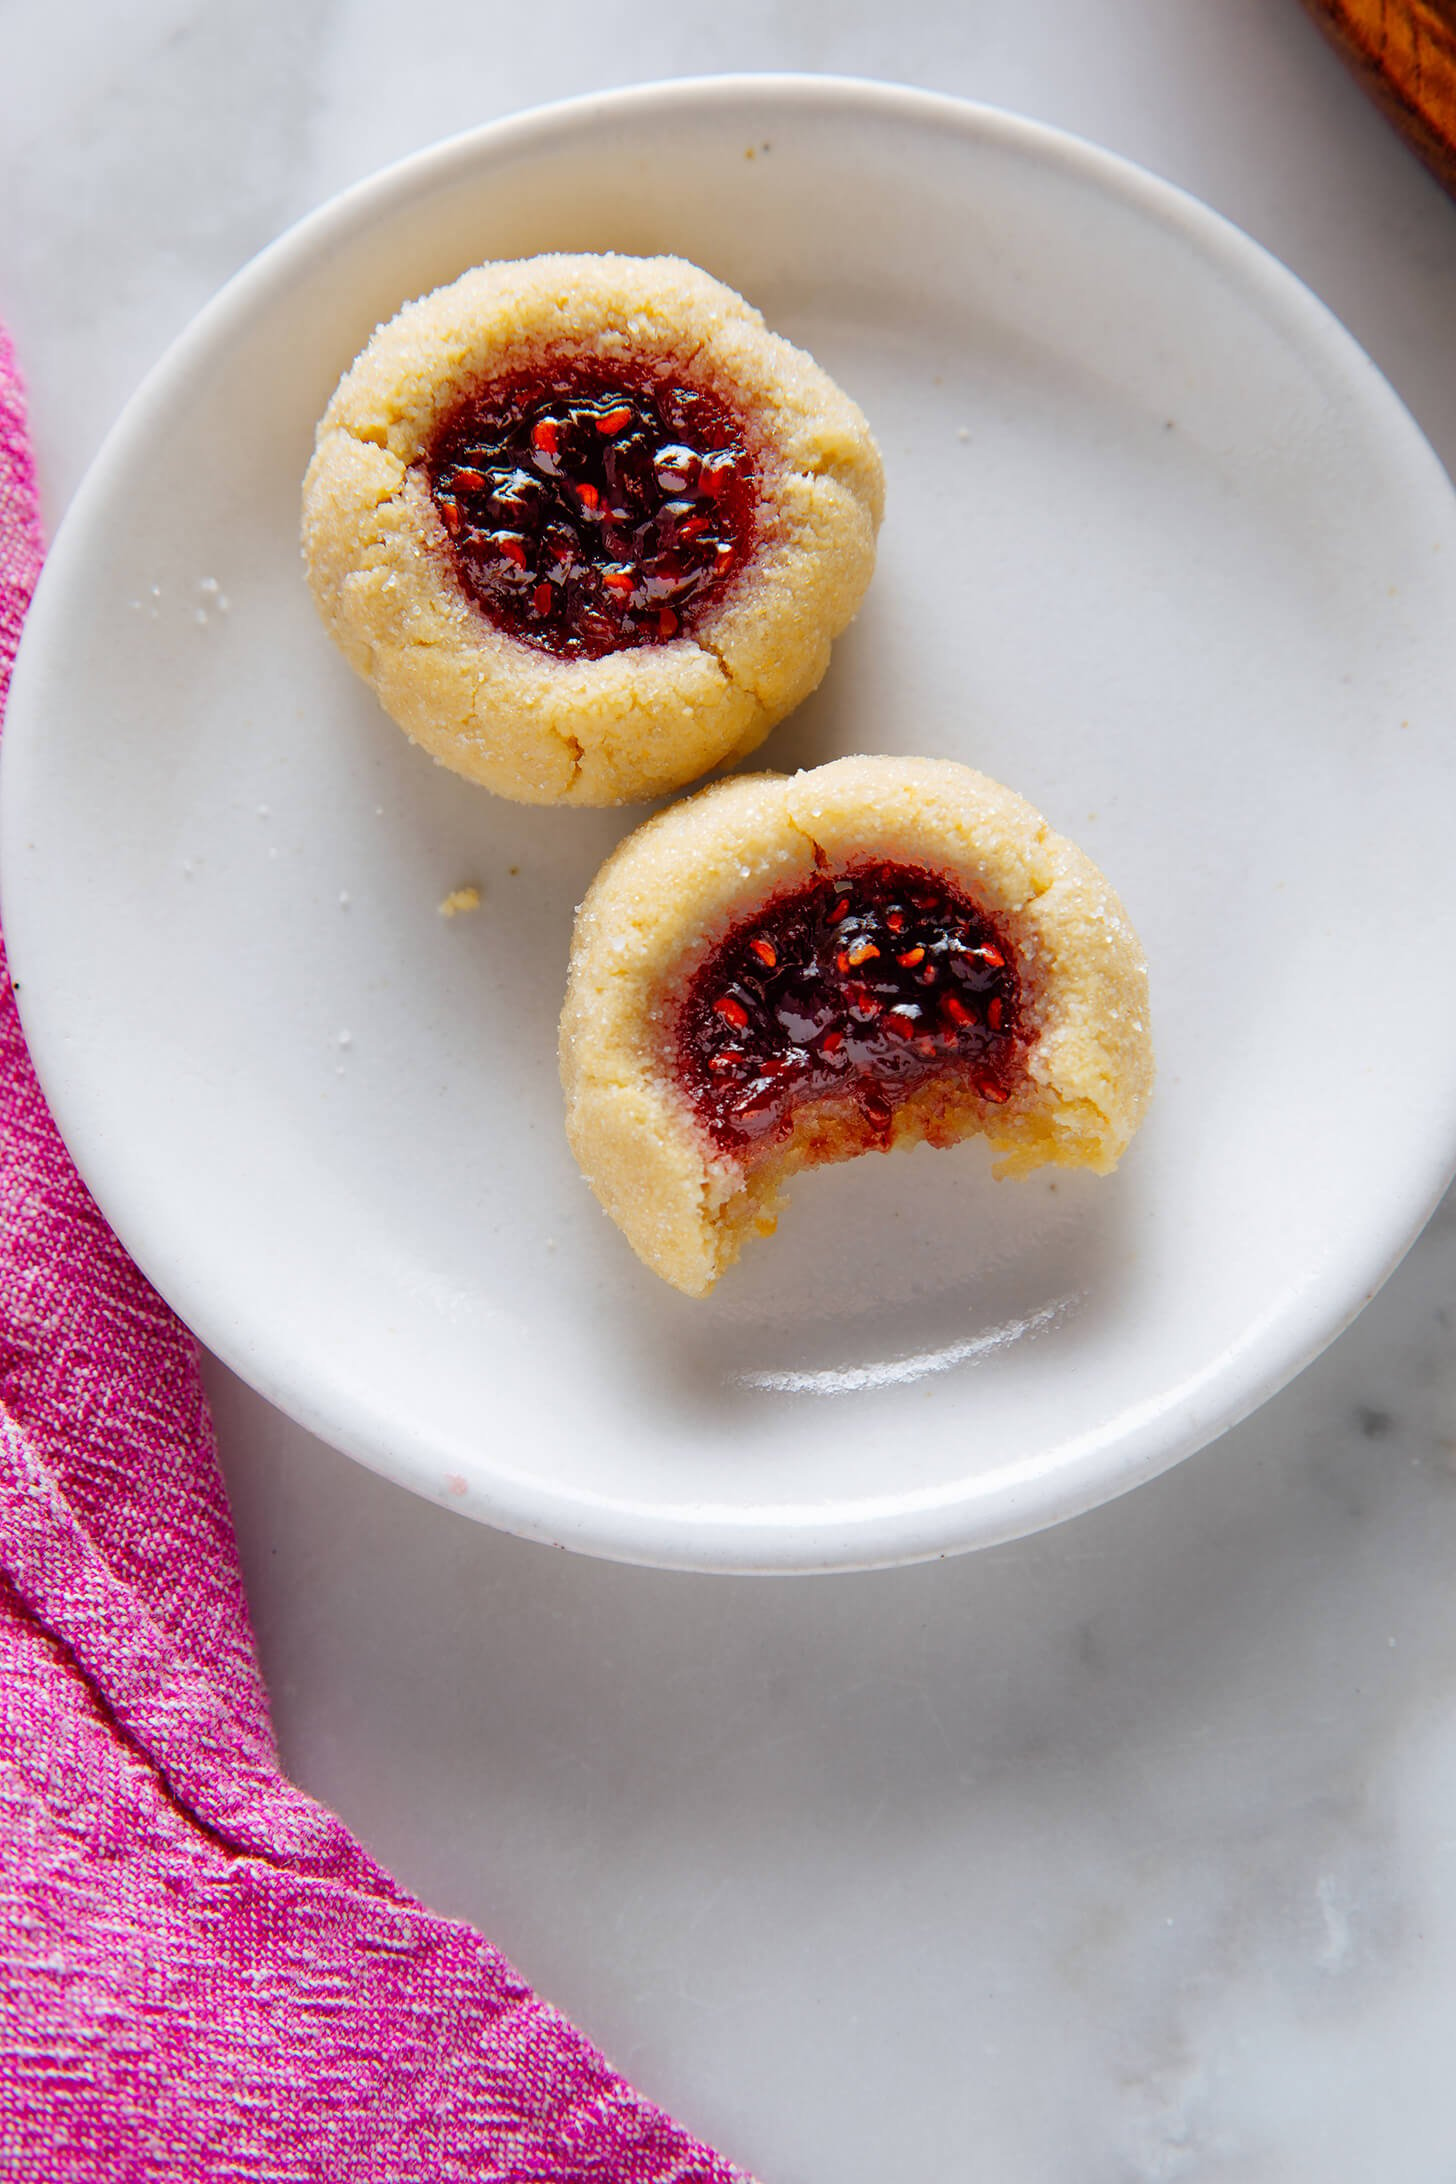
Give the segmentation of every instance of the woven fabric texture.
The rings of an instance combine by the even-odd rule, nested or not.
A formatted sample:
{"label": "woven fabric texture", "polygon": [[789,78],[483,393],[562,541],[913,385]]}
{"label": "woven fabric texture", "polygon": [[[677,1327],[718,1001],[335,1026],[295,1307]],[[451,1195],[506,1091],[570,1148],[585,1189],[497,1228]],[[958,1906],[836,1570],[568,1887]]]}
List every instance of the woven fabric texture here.
{"label": "woven fabric texture", "polygon": [[[189,2179],[347,2184],[730,2184],[741,2175],[635,2093],[481,1936],[414,1903],[332,1817],[280,1773],[193,1345],[103,1222],[56,1134],[26,1054],[8,970],[0,957],[0,2175],[10,2184],[114,2184]],[[34,479],[14,354],[0,331],[0,711],[42,555]]]}

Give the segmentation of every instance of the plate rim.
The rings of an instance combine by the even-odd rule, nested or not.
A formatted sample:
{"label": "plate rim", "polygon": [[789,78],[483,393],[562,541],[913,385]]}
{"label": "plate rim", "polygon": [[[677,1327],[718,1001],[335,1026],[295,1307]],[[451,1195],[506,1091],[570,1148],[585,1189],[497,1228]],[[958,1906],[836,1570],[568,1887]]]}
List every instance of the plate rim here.
{"label": "plate rim", "polygon": [[1186,190],[1083,138],[995,106],[873,78],[776,72],[683,77],[595,92],[504,116],[415,151],[349,185],[303,216],[237,271],[168,345],[121,411],[80,484],[52,543],[22,636],[0,748],[0,908],[24,1032],[48,1103],[71,1157],[129,1254],[207,1348],[287,1417],[372,1470],[438,1503],[526,1538],[636,1565],[708,1573],[815,1573],[894,1566],[1003,1543],[1099,1506],[1196,1452],[1278,1393],[1343,1332],[1407,1253],[1456,1172],[1456,1128],[1442,1138],[1442,1158],[1411,1167],[1365,1257],[1315,1271],[1300,1292],[1297,1329],[1287,1303],[1138,1416],[1110,1423],[1021,1467],[907,1496],[861,1497],[826,1514],[821,1506],[665,1505],[559,1487],[496,1465],[460,1499],[441,1491],[449,1456],[433,1437],[428,1452],[358,1407],[326,1361],[292,1374],[286,1341],[261,1356],[253,1332],[187,1280],[186,1245],[127,1191],[125,1155],[66,1077],[63,1030],[47,1009],[44,984],[24,975],[32,929],[16,879],[29,731],[29,689],[62,612],[69,563],[91,531],[88,517],[191,365],[336,237],[355,236],[382,213],[465,172],[599,123],[701,104],[798,107],[869,110],[1013,149],[1135,207],[1221,265],[1309,350],[1331,354],[1403,457],[1406,488],[1426,488],[1451,517],[1453,485],[1409,409],[1357,340],[1303,281],[1261,244]]}

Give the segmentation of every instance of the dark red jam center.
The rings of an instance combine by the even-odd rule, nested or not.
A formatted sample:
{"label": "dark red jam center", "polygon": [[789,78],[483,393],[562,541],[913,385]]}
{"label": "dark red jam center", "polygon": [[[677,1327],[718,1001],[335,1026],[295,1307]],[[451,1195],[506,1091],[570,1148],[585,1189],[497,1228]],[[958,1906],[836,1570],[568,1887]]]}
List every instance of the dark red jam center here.
{"label": "dark red jam center", "polygon": [[669,641],[685,630],[725,591],[753,549],[756,511],[755,472],[741,421],[708,391],[658,379],[649,368],[572,359],[493,383],[449,416],[429,452],[429,483],[465,589],[496,624],[514,636],[560,656],[596,658],[622,648]]}
{"label": "dark red jam center", "polygon": [[776,898],[730,933],[695,973],[678,1017],[677,1036],[681,1079],[715,1142],[731,1153],[788,1133],[798,1107],[826,1097],[849,1098],[859,1110],[867,1143],[888,1142],[895,1108],[931,1078],[951,1079],[993,1104],[1003,1104],[1015,1086],[1029,1034],[1021,1021],[1019,981],[1010,949],[995,923],[951,883],[922,869],[874,860]]}

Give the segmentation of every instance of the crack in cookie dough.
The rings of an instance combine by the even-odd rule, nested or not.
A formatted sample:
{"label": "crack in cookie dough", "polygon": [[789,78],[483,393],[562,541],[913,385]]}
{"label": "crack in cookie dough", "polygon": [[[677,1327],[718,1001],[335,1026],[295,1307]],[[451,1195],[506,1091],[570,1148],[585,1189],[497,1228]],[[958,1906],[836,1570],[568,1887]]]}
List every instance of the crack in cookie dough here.
{"label": "crack in cookie dough", "polygon": [[[744,300],[681,260],[608,257],[546,258],[486,265],[407,308],[379,332],[342,381],[321,424],[304,491],[304,551],[309,580],[324,623],[400,725],[442,763],[501,794],[529,802],[622,803],[658,796],[749,750],[822,679],[833,642],[855,613],[872,571],[884,491],[880,460],[862,414],[808,357],[772,333]],[[433,493],[431,464],[452,416],[498,383],[571,386],[573,370],[605,387],[617,367],[626,386],[682,386],[741,419],[753,477],[752,539],[719,596],[698,586],[679,633],[591,657],[559,657],[496,626],[459,578],[455,546]],[[547,756],[559,732],[574,736],[582,753],[564,784]],[[395,581],[360,584],[360,573],[385,569]],[[614,585],[646,580],[612,563]],[[508,559],[527,550],[510,537],[497,550]]]}

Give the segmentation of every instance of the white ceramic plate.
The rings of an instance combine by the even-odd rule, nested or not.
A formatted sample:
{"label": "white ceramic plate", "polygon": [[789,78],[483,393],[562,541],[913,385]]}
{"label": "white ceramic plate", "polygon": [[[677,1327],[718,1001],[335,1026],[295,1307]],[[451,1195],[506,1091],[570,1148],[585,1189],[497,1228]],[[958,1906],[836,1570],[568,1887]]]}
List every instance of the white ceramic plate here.
{"label": "white ceramic plate", "polygon": [[[869,83],[746,78],[655,87],[527,115],[417,157],[323,209],[246,269],[181,339],[119,423],[54,547],[14,684],[3,776],[4,913],[27,1029],[62,1128],[100,1203],[150,1276],[207,1344],[293,1416],[410,1487],[520,1533],[615,1557],[700,1568],[811,1569],[907,1560],[1004,1538],[1092,1505],[1201,1445],[1286,1380],[1347,1322],[1411,1240],[1450,1172],[1456,1104],[1456,895],[1445,883],[1456,739],[1456,525],[1448,481],[1389,387],[1302,286],[1211,213],[1107,155],[1007,116]],[[865,749],[958,756],[1020,788],[1104,864],[1148,944],[1162,1076],[1153,1114],[1119,1175],[992,1183],[983,1147],[873,1159],[800,1180],[787,1218],[706,1303],[685,1302],[642,1271],[580,1182],[563,1143],[553,1047],[573,905],[632,815],[522,810],[455,781],[405,744],[322,636],[298,571],[296,499],[317,413],[378,318],[481,258],[554,248],[683,252],[745,292],[861,399],[882,439],[891,505],[875,585],[822,690],[762,754],[782,767]],[[480,912],[446,922],[436,905],[462,882],[483,888]]]}

